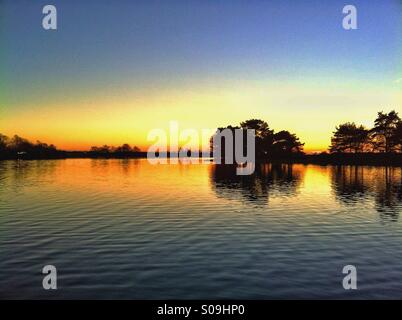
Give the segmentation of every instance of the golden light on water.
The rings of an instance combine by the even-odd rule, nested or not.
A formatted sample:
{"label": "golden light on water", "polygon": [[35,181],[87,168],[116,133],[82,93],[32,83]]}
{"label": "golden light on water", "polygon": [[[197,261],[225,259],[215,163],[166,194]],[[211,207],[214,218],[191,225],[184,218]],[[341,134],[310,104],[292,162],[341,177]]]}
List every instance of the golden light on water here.
{"label": "golden light on water", "polygon": [[[15,180],[22,174],[45,181],[52,176],[54,192],[68,189],[71,194],[65,194],[66,198],[74,199],[96,194],[119,201],[141,200],[166,205],[170,202],[186,206],[197,205],[186,202],[186,193],[197,191],[198,200],[212,205],[238,204],[247,200],[253,203],[258,198],[258,203],[281,207],[287,203],[304,209],[313,206],[320,209],[320,202],[323,206],[316,214],[326,213],[325,204],[330,201],[334,207],[333,198],[336,194],[343,198],[343,192],[359,195],[359,201],[364,202],[363,194],[376,195],[381,203],[387,204],[398,200],[389,197],[397,197],[394,188],[402,182],[402,172],[400,168],[349,166],[335,166],[268,164],[259,166],[254,175],[245,177],[237,176],[233,166],[208,164],[162,164],[152,165],[145,159],[116,159],[112,160],[100,159],[70,159],[51,161],[46,163],[36,162],[21,165],[15,173]],[[30,188],[31,192],[35,192],[36,188]]]}

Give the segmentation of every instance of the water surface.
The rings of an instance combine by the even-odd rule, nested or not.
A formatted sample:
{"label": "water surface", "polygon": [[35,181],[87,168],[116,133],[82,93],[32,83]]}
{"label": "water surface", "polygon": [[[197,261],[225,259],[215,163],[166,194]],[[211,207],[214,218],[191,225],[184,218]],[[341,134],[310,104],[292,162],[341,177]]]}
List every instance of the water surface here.
{"label": "water surface", "polygon": [[[399,215],[402,211],[402,181],[401,168],[346,166],[284,165],[263,164],[252,177],[236,177],[235,167],[210,165],[149,165],[146,160],[111,160],[70,159],[49,161],[0,161],[0,298],[119,298],[136,299],[245,298],[249,299],[290,298],[402,298],[402,227]],[[58,272],[58,291],[42,290],[42,267],[48,264],[56,265]],[[345,291],[342,286],[342,267],[349,264],[356,265],[358,272],[358,291]]]}

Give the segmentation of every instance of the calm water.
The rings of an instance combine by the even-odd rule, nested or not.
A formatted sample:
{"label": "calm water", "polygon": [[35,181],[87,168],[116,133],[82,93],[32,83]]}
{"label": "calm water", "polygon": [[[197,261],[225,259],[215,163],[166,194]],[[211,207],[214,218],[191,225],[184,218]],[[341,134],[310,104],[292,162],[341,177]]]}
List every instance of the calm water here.
{"label": "calm water", "polygon": [[[253,177],[237,177],[232,167],[207,165],[149,165],[146,160],[68,160],[50,161],[0,161],[0,298],[7,298],[315,298],[402,298],[402,181],[401,168],[268,165],[262,166]],[[345,291],[342,286],[342,267],[348,264],[356,265],[358,272],[358,291]],[[42,266],[54,264],[58,270],[58,291],[42,290]]]}

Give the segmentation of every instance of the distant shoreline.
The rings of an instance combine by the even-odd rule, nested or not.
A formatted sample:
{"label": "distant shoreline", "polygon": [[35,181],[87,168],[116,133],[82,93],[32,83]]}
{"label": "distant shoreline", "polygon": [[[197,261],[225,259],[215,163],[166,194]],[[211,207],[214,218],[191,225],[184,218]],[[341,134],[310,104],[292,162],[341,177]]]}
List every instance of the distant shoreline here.
{"label": "distant shoreline", "polygon": [[[281,163],[288,164],[292,163],[297,164],[340,165],[364,165],[387,166],[402,166],[402,154],[398,153],[332,153],[330,154],[325,153],[321,154],[308,155],[304,154],[295,154],[284,157],[270,157],[257,159],[257,163]],[[26,154],[16,155],[0,155],[0,160],[44,160],[67,159],[143,159],[147,158],[147,152],[114,153],[106,154],[95,154],[91,152],[79,151],[59,151],[55,153],[47,155],[30,155]]]}

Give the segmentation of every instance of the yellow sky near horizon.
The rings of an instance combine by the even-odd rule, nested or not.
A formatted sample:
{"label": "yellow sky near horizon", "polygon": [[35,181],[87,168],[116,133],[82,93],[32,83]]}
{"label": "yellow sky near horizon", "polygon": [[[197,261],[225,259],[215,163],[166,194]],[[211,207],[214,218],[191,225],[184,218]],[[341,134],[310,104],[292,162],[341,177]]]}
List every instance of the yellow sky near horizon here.
{"label": "yellow sky near horizon", "polygon": [[287,130],[296,134],[305,145],[305,152],[325,151],[330,143],[330,137],[336,125],[349,121],[364,125],[368,127],[372,125],[378,111],[401,110],[402,92],[400,83],[385,84],[381,87],[364,84],[348,83],[342,84],[324,81],[320,83],[308,83],[300,84],[263,82],[229,83],[216,87],[206,85],[197,88],[190,86],[178,89],[118,90],[100,92],[74,97],[56,97],[44,98],[12,112],[8,111],[0,120],[1,132],[9,136],[17,134],[34,141],[38,140],[55,144],[59,149],[74,150],[86,150],[95,145],[118,145],[125,143],[138,146],[144,151],[152,142],[146,140],[149,131],[156,128],[169,129],[170,121],[178,121],[180,129],[194,129],[198,130],[207,129],[213,130],[220,126],[237,125],[242,121],[253,118],[257,118],[267,121],[271,129],[276,131]]}

